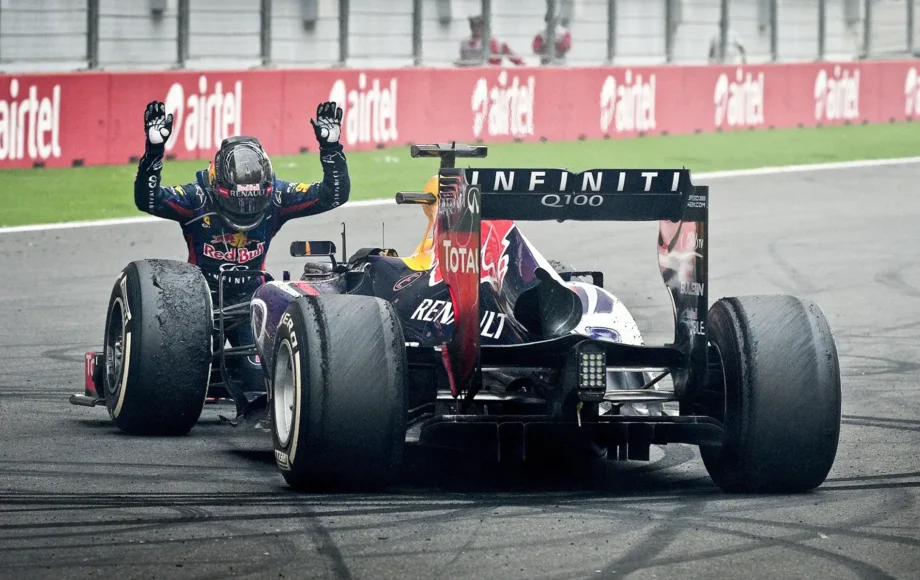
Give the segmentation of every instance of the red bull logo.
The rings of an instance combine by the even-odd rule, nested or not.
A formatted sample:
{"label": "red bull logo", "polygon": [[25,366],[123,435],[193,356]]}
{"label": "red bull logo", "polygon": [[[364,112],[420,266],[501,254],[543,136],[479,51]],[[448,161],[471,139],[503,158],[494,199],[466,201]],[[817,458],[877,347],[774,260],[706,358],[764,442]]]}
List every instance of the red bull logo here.
{"label": "red bull logo", "polygon": [[212,237],[212,244],[224,244],[233,248],[245,248],[249,241],[244,233],[236,233],[232,234],[223,234]]}
{"label": "red bull logo", "polygon": [[226,262],[246,263],[260,256],[264,253],[264,242],[259,242],[254,249],[249,250],[244,247],[231,247],[225,251],[218,250],[211,244],[204,244],[203,251],[204,256],[210,258],[221,261]]}

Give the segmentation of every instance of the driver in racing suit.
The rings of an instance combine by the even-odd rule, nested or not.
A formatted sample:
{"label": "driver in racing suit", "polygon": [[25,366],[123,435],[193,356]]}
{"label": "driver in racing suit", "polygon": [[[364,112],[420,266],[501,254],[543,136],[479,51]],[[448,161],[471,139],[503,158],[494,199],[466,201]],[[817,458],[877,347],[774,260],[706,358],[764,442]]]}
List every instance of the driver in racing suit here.
{"label": "driver in racing suit", "polygon": [[[224,140],[207,170],[198,171],[194,182],[170,187],[161,187],[161,173],[166,143],[172,132],[174,116],[166,114],[163,102],[155,101],[148,104],[144,113],[145,153],[140,160],[134,188],[135,203],[138,209],[156,216],[179,222],[188,247],[188,261],[201,269],[211,289],[216,305],[219,274],[223,271],[224,305],[230,305],[248,301],[256,289],[265,282],[264,277],[232,276],[235,270],[263,270],[271,239],[288,220],[326,212],[348,201],[350,190],[350,180],[343,148],[339,141],[343,111],[333,102],[324,102],[317,107],[316,120],[311,119],[318,144],[324,180],[311,184],[282,181],[276,178],[269,158],[258,139],[251,137],[231,137]],[[249,391],[264,391],[260,365],[256,359],[247,358],[240,369]],[[254,341],[250,324],[240,324],[226,336],[234,346],[251,345]]]}

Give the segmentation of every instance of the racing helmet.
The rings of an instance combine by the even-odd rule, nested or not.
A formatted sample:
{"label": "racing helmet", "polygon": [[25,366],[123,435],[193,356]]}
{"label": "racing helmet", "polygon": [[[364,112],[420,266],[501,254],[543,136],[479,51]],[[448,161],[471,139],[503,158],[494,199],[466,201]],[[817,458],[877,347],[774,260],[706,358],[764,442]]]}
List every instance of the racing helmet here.
{"label": "racing helmet", "polygon": [[249,231],[258,226],[263,220],[271,203],[274,181],[274,174],[271,162],[257,138],[241,136],[228,138],[223,141],[208,170],[208,177],[217,213],[226,226],[237,231]]}

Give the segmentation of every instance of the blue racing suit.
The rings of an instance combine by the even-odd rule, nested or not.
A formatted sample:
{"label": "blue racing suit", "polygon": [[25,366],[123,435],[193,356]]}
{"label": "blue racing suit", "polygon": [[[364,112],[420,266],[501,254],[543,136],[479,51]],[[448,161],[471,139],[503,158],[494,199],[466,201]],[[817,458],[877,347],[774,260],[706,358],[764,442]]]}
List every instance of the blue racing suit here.
{"label": "blue racing suit", "polygon": [[[138,209],[150,214],[179,222],[188,247],[188,261],[201,269],[211,289],[216,305],[219,273],[224,270],[224,304],[229,305],[248,300],[252,294],[265,280],[261,277],[233,277],[232,270],[264,270],[265,261],[272,238],[288,220],[326,212],[348,201],[350,190],[350,179],[341,144],[333,143],[319,149],[323,172],[323,181],[310,184],[274,180],[272,200],[265,218],[256,228],[246,232],[238,232],[227,228],[216,212],[215,205],[207,191],[208,183],[207,170],[198,171],[196,182],[168,187],[160,186],[164,147],[148,144],[144,155],[140,160],[134,188],[135,202]],[[227,337],[233,345],[248,345],[254,342],[250,324],[241,324]],[[261,372],[256,362],[250,359],[248,372]]]}
{"label": "blue racing suit", "polygon": [[[238,232],[225,228],[207,191],[207,170],[198,171],[196,182],[170,187],[161,187],[161,175],[164,148],[150,146],[140,161],[134,189],[136,205],[140,211],[179,222],[189,250],[188,261],[199,266],[212,288],[216,293],[219,272],[245,269],[264,270],[265,260],[272,238],[288,220],[325,212],[347,202],[350,191],[350,180],[341,144],[337,143],[321,149],[321,160],[324,174],[323,181],[311,184],[288,182],[275,178],[272,202],[265,219],[254,229],[247,232]],[[224,296],[240,297],[252,293],[262,282],[256,279],[224,275]]]}

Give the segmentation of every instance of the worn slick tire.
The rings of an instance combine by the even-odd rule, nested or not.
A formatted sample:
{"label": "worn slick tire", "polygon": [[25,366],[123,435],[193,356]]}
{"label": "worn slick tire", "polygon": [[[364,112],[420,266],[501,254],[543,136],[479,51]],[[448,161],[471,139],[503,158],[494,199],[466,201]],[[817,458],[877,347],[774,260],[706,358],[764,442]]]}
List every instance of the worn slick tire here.
{"label": "worn slick tire", "polygon": [[[211,296],[204,277],[195,265],[171,260],[143,260],[130,263],[121,273],[112,290],[106,323],[104,345],[103,396],[112,420],[123,431],[134,434],[155,435],[180,435],[188,433],[198,420],[204,405],[211,371],[213,320]],[[114,347],[121,337],[121,357],[117,356]]]}
{"label": "worn slick tire", "polygon": [[407,359],[404,336],[398,316],[390,303],[374,297],[351,295],[323,295],[298,298],[291,303],[281,318],[273,347],[271,416],[275,458],[285,480],[292,488],[305,491],[370,491],[384,488],[395,480],[402,463],[408,416]]}
{"label": "worn slick tire", "polygon": [[723,298],[711,307],[708,318],[708,336],[721,358],[721,373],[711,371],[712,389],[719,389],[717,382],[724,378],[724,438],[720,447],[700,446],[701,456],[712,480],[727,492],[782,493],[804,492],[822,484],[833,465],[838,445],[841,420],[841,378],[835,341],[825,315],[814,302],[791,296],[778,295]]}

